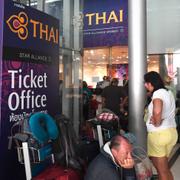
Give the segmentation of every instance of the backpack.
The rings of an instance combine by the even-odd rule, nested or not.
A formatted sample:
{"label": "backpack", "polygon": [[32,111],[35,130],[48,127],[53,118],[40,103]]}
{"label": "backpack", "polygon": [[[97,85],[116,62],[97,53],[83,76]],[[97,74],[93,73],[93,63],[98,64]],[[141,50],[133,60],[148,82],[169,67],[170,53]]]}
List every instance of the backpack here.
{"label": "backpack", "polygon": [[[22,144],[23,142],[27,142],[29,150],[30,159],[31,163],[41,163],[39,162],[45,160],[46,157],[51,155],[52,153],[52,148],[49,142],[50,142],[50,138],[43,137],[45,140],[44,142],[36,136],[38,130],[38,133],[41,133],[41,138],[43,133],[45,137],[48,133],[48,130],[46,134],[46,125],[44,128],[39,126],[35,133],[34,128],[33,126],[37,126],[37,123],[40,125],[41,122],[38,122],[40,120],[38,119],[40,116],[43,121],[42,117],[51,118],[49,115],[41,112],[36,112],[38,113],[27,114],[29,115],[24,115],[24,118],[16,122],[11,128],[11,135],[9,139],[8,149],[11,149],[13,141],[15,142],[18,155],[18,161],[22,164],[24,164],[23,151]],[[36,123],[32,122],[36,120]],[[57,131],[59,130],[57,129],[58,130],[54,129]],[[58,132],[54,132],[57,133],[59,133]],[[54,123],[56,126],[55,122]]]}
{"label": "backpack", "polygon": [[[32,132],[30,130],[28,120],[30,115],[28,114],[29,115],[25,114],[23,119],[20,120],[13,124],[13,126],[11,128],[11,135],[7,138],[9,138],[8,149],[10,150],[12,148],[13,142],[15,143],[15,147],[17,150],[18,157],[18,161],[22,164],[24,164],[23,152],[22,145],[23,142],[27,142],[28,143],[28,147],[32,147],[32,148],[36,149],[40,148],[40,145],[36,139],[32,136]],[[32,163],[33,161],[34,163],[38,161],[37,158],[37,156],[38,152],[32,152],[31,150],[29,151],[31,158],[30,157]],[[33,153],[34,155],[34,156],[32,155]]]}
{"label": "backpack", "polygon": [[68,168],[69,167],[78,170],[82,171],[83,169],[83,165],[84,163],[82,159],[78,156],[77,152],[77,148],[79,145],[79,141],[75,133],[75,131],[73,127],[73,125],[70,119],[65,116],[66,115],[60,114],[62,115],[56,115],[55,119],[59,130],[59,137],[54,141],[53,142],[53,149],[56,163],[57,163]]}

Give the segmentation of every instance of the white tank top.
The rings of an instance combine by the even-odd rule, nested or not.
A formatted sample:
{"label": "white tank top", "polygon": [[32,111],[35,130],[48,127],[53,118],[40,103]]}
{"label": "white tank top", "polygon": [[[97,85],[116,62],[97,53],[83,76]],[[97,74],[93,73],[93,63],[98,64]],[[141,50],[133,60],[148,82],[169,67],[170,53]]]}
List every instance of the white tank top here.
{"label": "white tank top", "polygon": [[[147,128],[148,133],[149,132],[161,130],[169,128],[176,127],[175,116],[175,100],[173,95],[172,92],[165,89],[159,89],[153,93],[152,100],[149,105],[148,108],[148,116],[146,124]],[[153,102],[151,102],[155,99],[161,99],[163,103],[162,118],[163,119],[161,125],[159,127],[155,127],[155,126],[149,123],[152,115],[153,107]]]}

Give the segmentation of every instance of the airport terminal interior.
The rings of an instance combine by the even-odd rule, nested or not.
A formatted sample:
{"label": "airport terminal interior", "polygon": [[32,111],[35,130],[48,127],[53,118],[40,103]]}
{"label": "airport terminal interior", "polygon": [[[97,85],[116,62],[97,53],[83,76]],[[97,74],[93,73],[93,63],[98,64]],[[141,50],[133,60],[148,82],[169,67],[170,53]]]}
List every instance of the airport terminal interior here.
{"label": "airport terminal interior", "polygon": [[[23,6],[37,10],[48,15],[53,19],[53,23],[57,21],[59,30],[58,39],[59,41],[56,67],[46,71],[52,73],[57,70],[58,77],[50,80],[57,85],[58,91],[57,103],[58,107],[57,112],[66,116],[71,121],[76,136],[83,135],[84,131],[88,131],[89,126],[84,127],[84,120],[93,119],[102,109],[102,101],[100,93],[97,92],[98,83],[103,81],[103,77],[117,78],[119,82],[118,86],[124,86],[124,80],[135,81],[130,84],[128,92],[134,101],[137,91],[140,100],[136,103],[140,105],[142,101],[146,102],[142,73],[145,72],[155,71],[159,73],[163,79],[173,90],[176,100],[178,134],[180,134],[180,46],[180,0],[146,0],[145,10],[141,9],[146,19],[146,26],[137,20],[137,24],[143,29],[144,37],[138,36],[139,33],[135,34],[140,42],[138,43],[146,43],[145,47],[139,46],[137,42],[137,46],[128,39],[128,31],[133,24],[127,22],[131,12],[128,11],[128,3],[124,0],[120,6],[120,11],[115,15],[117,2],[109,0],[109,7],[102,1],[94,0],[90,1],[86,0],[7,0],[21,5],[15,7],[25,9]],[[180,175],[179,169],[180,165],[180,139],[179,139],[169,159],[170,166],[175,180],[180,180]],[[83,105],[83,82],[85,81],[93,96],[91,104],[91,108],[88,115],[88,119],[85,119]],[[142,130],[144,126],[143,119],[139,126],[133,126],[133,122],[138,123],[137,117],[143,109],[135,107],[131,101],[130,107],[134,108],[135,118],[134,122],[130,120],[130,128],[138,136],[141,131],[145,134]],[[46,86],[46,73],[38,77],[37,87]],[[97,135],[98,129],[97,132],[92,131],[90,137],[94,136],[98,139]],[[31,20],[35,29],[39,22]],[[142,135],[140,142],[144,146],[145,139]],[[49,39],[54,38],[54,32],[51,33]],[[132,116],[131,109],[126,111]],[[153,170],[155,180],[157,172]],[[135,88],[133,89],[134,82],[137,82]],[[50,103],[48,108],[53,111]],[[104,17],[111,11],[109,17]],[[137,66],[134,65],[134,61],[137,61]],[[118,25],[111,22],[122,23]],[[139,0],[138,0],[141,5],[145,5]],[[56,93],[52,87],[52,93]],[[50,91],[45,88],[45,92]],[[24,79],[23,83],[27,86]],[[54,100],[50,100],[52,104]],[[107,136],[106,132],[103,136]],[[31,17],[36,17],[36,14]],[[143,37],[146,40],[142,41]],[[19,74],[22,71],[18,70]],[[58,81],[57,83],[52,81]]]}

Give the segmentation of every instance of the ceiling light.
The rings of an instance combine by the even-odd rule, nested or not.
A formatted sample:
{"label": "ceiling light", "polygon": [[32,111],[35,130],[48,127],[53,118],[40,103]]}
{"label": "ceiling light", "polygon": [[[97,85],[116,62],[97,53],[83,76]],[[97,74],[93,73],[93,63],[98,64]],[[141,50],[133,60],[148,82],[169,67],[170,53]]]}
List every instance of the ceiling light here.
{"label": "ceiling light", "polygon": [[94,51],[92,50],[89,51],[91,52],[89,53],[94,54]]}

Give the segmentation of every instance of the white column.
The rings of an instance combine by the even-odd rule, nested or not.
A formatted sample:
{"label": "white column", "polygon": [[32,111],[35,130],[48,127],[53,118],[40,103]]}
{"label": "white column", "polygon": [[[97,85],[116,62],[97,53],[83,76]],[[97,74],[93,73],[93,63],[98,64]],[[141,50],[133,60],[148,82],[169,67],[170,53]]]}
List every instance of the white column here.
{"label": "white column", "polygon": [[64,39],[65,43],[64,41],[65,48],[72,48],[72,23],[73,9],[73,5],[72,0],[64,0],[63,3],[63,33]]}
{"label": "white column", "polygon": [[147,67],[147,63],[146,59],[147,55],[147,51],[146,28],[146,0],[129,0],[128,3],[128,37],[129,59],[129,127],[131,132],[134,133],[137,138],[138,143],[146,148],[146,131],[145,124],[143,120],[143,116],[145,101],[145,91],[143,81],[143,77],[146,71]]}
{"label": "white column", "polygon": [[80,117],[80,113],[79,109],[81,109],[80,104],[80,91],[79,86],[80,88],[80,84],[79,77],[80,79],[79,69],[82,69],[82,60],[81,55],[82,45],[82,41],[83,19],[81,5],[82,5],[80,0],[74,0],[74,6],[73,25],[73,43],[74,55],[72,67],[73,69],[74,90],[74,94],[73,103],[74,105],[73,110],[73,114],[74,120],[73,118],[74,123],[74,127],[78,136],[79,132],[79,127]]}

